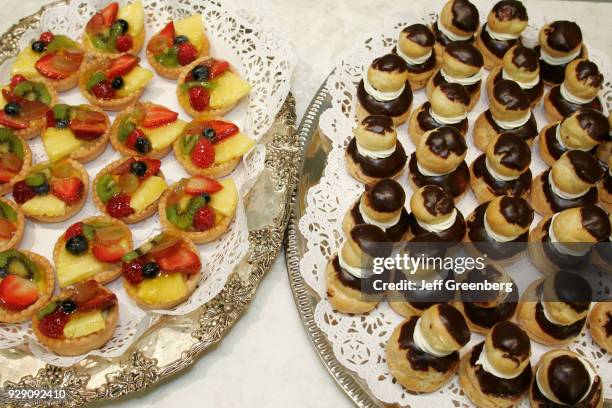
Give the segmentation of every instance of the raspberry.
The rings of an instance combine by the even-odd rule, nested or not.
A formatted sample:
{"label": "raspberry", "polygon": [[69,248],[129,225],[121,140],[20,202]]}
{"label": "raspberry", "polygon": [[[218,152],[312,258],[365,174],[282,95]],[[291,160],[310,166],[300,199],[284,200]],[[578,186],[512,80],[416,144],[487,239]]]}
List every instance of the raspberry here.
{"label": "raspberry", "polygon": [[190,43],[186,42],[179,45],[177,54],[179,63],[184,66],[189,64],[195,60],[197,56],[197,49]]}
{"label": "raspberry", "polygon": [[135,150],[136,143],[139,138],[141,138],[146,137],[144,133],[141,129],[136,129],[129,134],[125,142],[125,145],[129,148]]}
{"label": "raspberry", "polygon": [[69,227],[65,233],[64,238],[67,242],[71,237],[83,235],[83,224],[82,222],[78,222]]}
{"label": "raspberry", "polygon": [[28,185],[27,185],[25,181],[20,181],[13,186],[13,198],[17,204],[22,204],[34,197],[36,195],[33,189]]}
{"label": "raspberry", "polygon": [[208,92],[204,87],[196,86],[189,89],[189,98],[190,104],[194,110],[199,111],[203,111],[209,104],[210,96]]}
{"label": "raspberry", "polygon": [[131,49],[133,45],[133,41],[131,36],[127,34],[125,34],[117,37],[116,42],[116,47],[117,51],[122,52],[126,52],[130,50]]}
{"label": "raspberry", "polygon": [[91,92],[93,95],[100,99],[111,99],[115,97],[115,91],[112,87],[111,81],[104,80],[92,87]]}
{"label": "raspberry", "polygon": [[45,31],[40,35],[39,40],[43,42],[46,46],[47,45],[53,40],[54,36],[54,34],[49,31]]}
{"label": "raspberry", "polygon": [[24,76],[20,74],[17,74],[13,76],[11,80],[10,85],[11,90],[13,90],[16,85],[27,80]]}
{"label": "raspberry", "polygon": [[211,228],[215,225],[215,212],[211,207],[205,206],[198,209],[194,217],[193,224],[194,228],[198,231],[205,231]]}
{"label": "raspberry", "polygon": [[128,216],[134,213],[134,209],[130,205],[130,197],[125,194],[118,194],[109,200],[106,205],[106,209],[108,213],[111,217],[118,218],[123,218]]}
{"label": "raspberry", "polygon": [[48,337],[55,338],[63,338],[63,331],[70,318],[70,316],[58,308],[58,309],[51,313],[45,316],[40,320],[39,327],[40,332],[44,335]]}
{"label": "raspberry", "polygon": [[122,270],[123,275],[126,280],[133,285],[137,285],[144,281],[144,276],[142,272],[143,264],[144,266],[144,260],[137,259],[132,262],[128,263],[123,263]]}
{"label": "raspberry", "polygon": [[204,168],[208,168],[214,163],[215,153],[213,144],[207,139],[199,139],[193,149],[190,156],[191,160],[197,167]]}

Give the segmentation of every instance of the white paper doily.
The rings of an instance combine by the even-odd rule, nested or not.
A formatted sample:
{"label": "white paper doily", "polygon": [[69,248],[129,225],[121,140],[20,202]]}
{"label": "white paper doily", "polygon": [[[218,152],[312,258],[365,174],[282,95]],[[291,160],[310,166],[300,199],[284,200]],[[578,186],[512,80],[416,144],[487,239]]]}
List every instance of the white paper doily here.
{"label": "white paper doily", "polygon": [[[249,9],[235,6],[231,1],[156,0],[142,0],[145,5],[147,40],[170,19],[185,17],[194,13],[202,14],[206,32],[211,42],[211,55],[229,60],[252,86],[250,96],[225,117],[239,126],[241,130],[258,141],[270,127],[288,94],[295,59],[283,30],[278,28],[278,21],[268,21],[265,16],[265,4],[252,5]],[[199,246],[203,263],[202,277],[194,294],[184,303],[171,310],[144,312],[125,293],[120,279],[108,285],[118,296],[120,304],[120,320],[113,338],[102,348],[81,356],[67,358],[58,356],[37,344],[29,324],[0,324],[0,349],[28,345],[35,356],[48,363],[60,366],[69,366],[92,354],[109,358],[122,355],[133,342],[163,314],[180,315],[189,313],[211,300],[221,291],[229,275],[246,253],[249,247],[247,222],[242,199],[240,200],[235,219],[227,233],[215,242]],[[89,16],[109,2],[94,0],[74,0],[67,4],[59,4],[45,11],[41,18],[40,30],[26,31],[20,41],[21,48],[29,46],[30,40],[47,30],[79,39]],[[28,220],[22,248],[32,250],[52,260],[53,246],[58,237],[74,222],[99,213],[90,196],[83,210],[66,222],[55,224],[42,224]],[[255,178],[264,167],[265,147],[258,143],[231,176],[236,182],[242,197],[247,193]],[[156,76],[140,100],[157,102],[179,112],[179,117],[187,121],[191,120],[178,103],[175,94],[176,82]],[[131,227],[135,248],[161,231],[158,214]],[[169,185],[188,175],[171,153],[161,161]],[[104,165],[120,157],[109,145],[100,157],[85,165],[91,182]],[[38,138],[30,142],[34,163],[47,160],[42,141]],[[87,103],[77,88],[60,94],[60,100],[70,104]],[[0,65],[0,83],[7,83],[13,58]],[[151,69],[141,51],[141,64]]]}
{"label": "white paper doily", "polygon": [[[300,262],[300,270],[306,283],[319,294],[320,300],[316,307],[314,321],[328,337],[338,361],[363,379],[376,398],[386,403],[415,406],[451,406],[472,406],[460,390],[457,377],[439,391],[430,394],[414,395],[395,382],[389,371],[385,358],[385,347],[392,332],[404,319],[392,310],[385,300],[372,312],[365,315],[348,315],[334,311],[326,296],[325,269],[329,257],[339,249],[343,240],[342,221],[345,213],[363,190],[363,185],[352,178],[346,171],[344,153],[355,125],[355,100],[356,88],[364,70],[374,59],[390,51],[395,44],[399,32],[403,27],[418,22],[431,22],[436,18],[433,12],[420,16],[409,15],[389,17],[380,32],[367,35],[353,47],[343,54],[326,83],[326,87],[331,96],[331,106],[320,118],[319,127],[331,142],[331,149],[327,158],[327,164],[319,183],[307,191],[305,212],[299,221],[299,228],[306,241],[306,250]],[[612,369],[609,356],[593,342],[585,329],[569,348],[583,355],[594,363],[604,381],[605,394],[611,397]],[[607,110],[611,108],[612,88],[608,57],[600,52],[589,47],[589,58],[597,63],[607,80],[601,95]],[[484,86],[486,79],[485,74],[481,99],[469,116],[470,130],[467,136],[468,150],[466,161],[470,163],[481,154],[472,142],[472,128],[477,116],[489,107]],[[544,18],[530,14],[530,25],[524,34],[533,45]],[[407,133],[407,124],[398,128],[398,136],[409,156],[416,150]],[[548,167],[540,160],[537,142],[533,146],[531,171],[535,176]],[[476,201],[471,191],[457,206],[466,217],[476,207]],[[548,349],[532,341],[532,363],[536,363],[541,354]],[[414,93],[413,110],[427,100],[424,89]],[[534,112],[540,129],[547,124],[541,104]],[[398,180],[407,189],[408,203],[411,191],[407,181],[407,169]],[[463,351],[482,340],[482,336],[473,334],[471,342]],[[489,10],[480,8],[481,21]],[[532,227],[540,220],[537,215]]]}

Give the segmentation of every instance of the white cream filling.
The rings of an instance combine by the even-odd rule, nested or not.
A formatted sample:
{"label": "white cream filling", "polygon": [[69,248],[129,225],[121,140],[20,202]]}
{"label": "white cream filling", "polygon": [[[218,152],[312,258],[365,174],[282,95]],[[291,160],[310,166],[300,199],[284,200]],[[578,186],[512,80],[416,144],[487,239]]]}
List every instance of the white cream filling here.
{"label": "white cream filling", "polygon": [[459,78],[460,77],[455,77],[447,73],[443,67],[440,71],[441,74],[446,81],[450,83],[457,83],[466,86],[472,85],[476,83],[482,79],[483,74],[482,67],[478,72],[473,75],[469,77]]}
{"label": "white cream filling", "polygon": [[497,124],[497,125],[506,130],[515,129],[520,127],[524,125],[530,120],[531,116],[531,111],[527,111],[525,115],[522,117],[516,120],[512,121],[508,121],[500,120],[496,118],[492,115],[493,119]]}
{"label": "white cream filling", "polygon": [[483,370],[491,374],[496,377],[506,379],[510,379],[515,378],[522,373],[520,372],[514,375],[510,375],[499,372],[489,361],[487,355],[484,344],[483,347],[477,360],[476,363],[482,366]]}
{"label": "white cream filling", "polygon": [[569,147],[567,146],[561,137],[560,132],[560,124],[557,124],[556,127],[555,135],[557,142],[561,145],[563,149],[568,150],[579,150],[587,152],[593,148],[591,147],[581,148]]}
{"label": "white cream filling", "polygon": [[438,19],[437,24],[437,26],[440,31],[447,37],[451,40],[454,41],[462,41],[469,40],[473,36],[472,34],[468,35],[465,36],[456,34],[447,29]]}
{"label": "white cream filling", "polygon": [[397,55],[404,59],[408,65],[419,65],[424,63],[430,58],[432,54],[432,50],[431,50],[427,53],[421,57],[413,58],[404,53],[398,45],[396,48]]}
{"label": "white cream filling", "polygon": [[493,169],[490,165],[489,160],[486,156],[485,158],[485,165],[487,170],[491,176],[497,180],[506,181],[510,181],[518,179],[521,175],[515,176],[507,176],[500,174]]}
{"label": "white cream filling", "polygon": [[455,207],[447,219],[438,223],[428,223],[421,221],[417,218],[416,219],[417,223],[424,229],[430,232],[435,233],[439,233],[444,231],[448,229],[454,225],[457,215],[457,211]]}
{"label": "white cream filling", "polygon": [[396,225],[399,221],[401,216],[401,212],[395,217],[389,221],[385,222],[375,220],[369,217],[364,210],[362,201],[360,199],[359,206],[359,211],[365,223],[375,225],[381,228],[386,231],[387,229],[392,227]]}
{"label": "white cream filling", "polygon": [[484,226],[485,230],[489,236],[498,242],[509,242],[514,240],[520,236],[520,234],[515,236],[508,236],[500,234],[494,232],[487,219],[487,214],[488,208],[485,212],[484,217]]}
{"label": "white cream filling", "polygon": [[503,41],[514,40],[518,39],[521,35],[521,33],[517,34],[505,33],[497,32],[491,29],[490,28],[488,24],[487,24],[485,29],[490,36],[492,38],[499,41]]}
{"label": "white cream filling", "polygon": [[436,173],[428,170],[422,167],[418,161],[417,159],[417,167],[420,173],[425,176],[432,177],[442,176],[450,173],[455,170],[453,170],[445,173]]}
{"label": "white cream filling", "polygon": [[595,96],[591,98],[582,98],[575,95],[570,92],[567,88],[564,81],[560,86],[560,93],[563,98],[568,101],[574,104],[582,105],[587,104],[594,100],[597,97]]}
{"label": "white cream filling", "polygon": [[421,323],[420,317],[415,324],[415,328],[413,334],[413,338],[414,342],[417,346],[419,348],[424,352],[433,355],[437,357],[443,357],[452,354],[452,352],[443,353],[445,352],[440,352],[433,347],[428,343],[423,334],[420,323]]}
{"label": "white cream filling", "polygon": [[403,84],[399,90],[395,91],[387,92],[383,92],[378,90],[372,86],[368,79],[367,74],[367,69],[363,76],[364,88],[366,92],[377,100],[382,102],[387,101],[391,101],[397,99],[403,92],[405,88],[405,84]]}
{"label": "white cream filling", "polygon": [[563,244],[563,242],[559,241],[555,234],[553,226],[556,218],[558,214],[555,214],[552,219],[550,225],[548,233],[549,233],[550,242],[557,251],[563,254],[571,256],[584,256],[591,249],[587,245],[586,248],[574,248],[579,245],[575,245],[571,248]]}
{"label": "white cream filling", "polygon": [[356,145],[358,153],[362,156],[369,157],[375,159],[383,159],[391,156],[395,151],[396,145],[389,149],[377,150],[372,150],[362,147],[357,141]]}
{"label": "white cream filling", "polygon": [[579,198],[585,195],[590,189],[590,187],[582,192],[576,193],[569,193],[565,192],[556,185],[552,176],[552,169],[548,176],[548,181],[552,191],[556,195],[567,200],[571,200]]}
{"label": "white cream filling", "polygon": [[523,89],[531,89],[537,85],[539,84],[540,78],[538,74],[534,79],[529,82],[526,82],[520,81],[514,78],[503,68],[502,69],[502,77],[503,79],[510,80],[516,83]]}
{"label": "white cream filling", "polygon": [[558,325],[567,326],[567,324],[565,324],[553,318],[551,314],[550,314],[548,310],[549,305],[548,307],[549,302],[545,302],[543,299],[543,295],[541,296],[540,297],[540,302],[542,306],[544,315],[546,319],[547,320],[552,323]]}
{"label": "white cream filling", "polygon": [[583,47],[579,47],[578,50],[566,56],[560,57],[554,57],[549,54],[542,48],[541,51],[541,58],[546,62],[551,65],[563,65],[568,63],[572,61],[580,55],[582,48]]}
{"label": "white cream filling", "polygon": [[[581,357],[577,356],[585,368],[588,373],[590,378],[590,382],[591,386],[589,388],[578,402],[583,401],[587,397],[590,392],[595,379],[597,375],[592,366],[585,360]],[[536,372],[536,381],[539,389],[546,398],[554,402],[561,403],[557,398],[547,393],[544,387],[542,382],[541,377],[544,373],[541,373],[542,367],[541,365]]]}
{"label": "white cream filling", "polygon": [[345,270],[350,274],[357,278],[361,279],[370,277],[373,274],[369,270],[359,267],[355,267],[345,262],[342,256],[342,248],[338,253],[338,258],[340,267]]}
{"label": "white cream filling", "polygon": [[467,111],[464,114],[453,117],[446,117],[438,115],[432,108],[429,111],[430,116],[435,120],[440,123],[447,124],[456,124],[466,119],[467,115]]}

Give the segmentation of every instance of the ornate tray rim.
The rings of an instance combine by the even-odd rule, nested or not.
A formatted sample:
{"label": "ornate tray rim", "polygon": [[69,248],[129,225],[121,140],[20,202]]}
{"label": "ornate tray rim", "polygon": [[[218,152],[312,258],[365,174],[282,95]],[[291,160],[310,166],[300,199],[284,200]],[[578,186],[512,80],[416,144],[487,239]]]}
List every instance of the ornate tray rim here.
{"label": "ornate tray rim", "polygon": [[[249,212],[251,199],[258,185],[263,185],[267,174],[272,181],[274,192],[281,195],[283,205],[264,224],[249,230],[249,251],[230,275],[222,291],[213,299],[199,309],[196,329],[189,334],[197,341],[188,349],[182,351],[181,358],[159,367],[157,359],[147,357],[139,350],[134,350],[136,344],[124,354],[120,370],[106,374],[106,382],[95,388],[86,388],[89,378],[88,374],[79,374],[75,366],[63,368],[47,364],[37,372],[23,377],[17,381],[11,381],[5,378],[0,384],[5,389],[25,387],[43,389],[62,387],[66,388],[66,399],[53,402],[48,400],[28,401],[1,401],[4,407],[18,407],[81,406],[89,403],[115,399],[150,388],[193,365],[200,356],[212,346],[220,342],[246,310],[264,276],[278,255],[283,241],[284,232],[289,221],[291,196],[297,183],[298,165],[298,151],[295,147],[297,141],[295,125],[296,121],[295,101],[293,95],[289,93],[273,124],[260,141],[266,146],[265,167],[245,199],[245,212]],[[70,0],[59,0],[43,6],[36,12],[19,20],[0,36],[0,50],[6,53],[0,57],[0,63],[17,53],[18,40],[25,31],[37,26],[44,11]],[[161,326],[163,322],[152,326],[142,337]],[[247,272],[240,273],[241,266]],[[167,315],[163,320],[173,319]]]}

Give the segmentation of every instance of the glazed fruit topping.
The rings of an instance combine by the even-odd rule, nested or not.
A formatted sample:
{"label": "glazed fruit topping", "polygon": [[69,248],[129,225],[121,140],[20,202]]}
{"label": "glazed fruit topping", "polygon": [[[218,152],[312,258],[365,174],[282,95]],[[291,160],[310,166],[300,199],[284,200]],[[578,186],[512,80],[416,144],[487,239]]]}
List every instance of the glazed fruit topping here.
{"label": "glazed fruit topping", "polygon": [[36,302],[39,296],[36,284],[25,278],[11,274],[4,278],[0,284],[0,303],[4,309],[15,311],[23,310]]}
{"label": "glazed fruit topping", "polygon": [[198,273],[201,269],[201,263],[199,257],[185,245],[182,245],[177,251],[167,256],[161,257],[157,257],[156,260],[162,271],[170,273],[175,272],[188,273],[186,274]]}
{"label": "glazed fruit topping", "polygon": [[23,180],[16,183],[13,187],[13,198],[17,204],[22,204],[33,198],[36,194],[31,186],[27,185]]}
{"label": "glazed fruit topping", "polygon": [[222,185],[216,180],[208,177],[202,176],[195,176],[190,178],[185,186],[184,191],[188,194],[193,196],[198,195],[205,193],[212,194],[222,189]]}
{"label": "glazed fruit topping", "polygon": [[111,82],[107,80],[103,80],[92,87],[91,91],[94,96],[100,99],[105,100],[113,99],[115,96],[115,91],[112,86]]}
{"label": "glazed fruit topping", "polygon": [[66,247],[67,251],[74,255],[79,255],[84,253],[88,250],[89,246],[87,239],[82,235],[75,235],[71,237],[66,241]]}
{"label": "glazed fruit topping", "polygon": [[191,80],[199,82],[203,81],[207,81],[210,79],[209,68],[208,66],[203,65],[199,65],[195,67],[194,67],[191,72]]}
{"label": "glazed fruit topping", "polygon": [[202,135],[213,143],[217,143],[238,133],[239,129],[236,125],[232,123],[219,120],[211,120],[203,123],[204,128],[202,132]]}
{"label": "glazed fruit topping", "polygon": [[115,218],[124,218],[132,215],[135,211],[130,205],[130,197],[126,194],[117,194],[108,200],[106,204],[106,210],[109,215]]}
{"label": "glazed fruit topping", "polygon": [[178,236],[170,235],[162,235],[160,239],[158,236],[158,241],[152,249],[147,253],[153,258],[159,258],[171,255],[172,254],[179,250],[182,245],[182,240]]}
{"label": "glazed fruit topping", "polygon": [[51,102],[51,95],[44,84],[27,80],[19,74],[16,79],[12,79],[10,89],[2,89],[2,95],[7,103],[0,112],[0,125],[10,128],[19,130],[27,128],[30,120],[37,120],[45,117],[48,110],[48,106]]}
{"label": "glazed fruit topping", "polygon": [[145,128],[154,128],[162,126],[175,121],[178,117],[178,113],[164,107],[160,106],[150,106],[145,109],[143,118],[141,124]]}
{"label": "glazed fruit topping", "polygon": [[199,139],[196,143],[190,155],[191,160],[193,164],[200,168],[208,168],[212,166],[214,162],[215,156],[215,152],[213,144],[207,139]]}
{"label": "glazed fruit topping", "polygon": [[198,52],[194,45],[188,42],[185,42],[178,45],[177,58],[178,56],[178,62],[183,66],[187,65],[194,61],[197,58]]}
{"label": "glazed fruit topping", "polygon": [[197,58],[198,52],[194,45],[190,43],[188,37],[182,35],[175,37],[175,27],[173,21],[170,21],[159,33],[152,37],[147,46],[148,51],[152,53],[157,61],[162,65],[168,68],[173,68],[179,66],[184,66],[189,64]]}
{"label": "glazed fruit topping", "polygon": [[143,176],[146,172],[147,170],[147,166],[145,162],[141,161],[136,161],[131,164],[130,170],[131,174],[132,174],[139,177]]}
{"label": "glazed fruit topping", "polygon": [[71,238],[77,236],[83,236],[84,234],[84,226],[83,222],[77,222],[69,227],[66,231],[64,235],[64,239],[67,241]]}
{"label": "glazed fruit topping", "polygon": [[96,310],[105,310],[111,308],[117,304],[117,298],[115,294],[111,292],[103,290],[97,290],[94,295],[85,300],[83,300],[77,303],[77,311],[82,312],[86,312]]}
{"label": "glazed fruit topping", "polygon": [[127,147],[143,155],[149,153],[152,149],[151,143],[142,130],[136,128],[127,138],[125,143]]}
{"label": "glazed fruit topping", "polygon": [[77,202],[82,198],[83,194],[84,187],[83,183],[79,178],[75,177],[67,177],[69,178],[53,179],[51,182],[51,190],[54,195],[69,205],[73,204]]}
{"label": "glazed fruit topping", "polygon": [[94,257],[101,262],[110,263],[118,262],[127,251],[121,243],[125,236],[125,232],[120,228],[111,224],[93,225],[85,224],[80,222],[71,226],[64,235],[66,249],[73,255],[80,255],[88,251],[90,246]]}
{"label": "glazed fruit topping", "polygon": [[70,319],[70,315],[65,313],[59,307],[57,309],[46,315],[40,320],[39,327],[40,332],[45,336],[58,339],[63,338],[63,332],[64,328]]}
{"label": "glazed fruit topping", "polygon": [[199,209],[194,216],[193,225],[196,231],[207,231],[215,225],[215,214],[214,210],[210,207],[204,206]]}
{"label": "glazed fruit topping", "polygon": [[5,218],[0,218],[0,240],[9,240],[13,237],[15,232],[16,232],[16,227],[14,223],[9,220]]}
{"label": "glazed fruit topping", "polygon": [[126,54],[119,57],[115,59],[111,60],[110,65],[106,73],[108,78],[113,78],[124,75],[131,71],[139,62],[140,58],[136,56],[130,54]]}
{"label": "glazed fruit topping", "polygon": [[119,4],[116,2],[112,2],[102,10],[95,13],[93,17],[89,21],[86,27],[86,31],[91,34],[92,33],[97,33],[101,31],[106,28],[110,27],[115,20],[117,16],[119,9]]}
{"label": "glazed fruit topping", "polygon": [[54,35],[53,33],[49,31],[46,31],[40,34],[39,40],[43,42],[46,46],[47,45],[54,39]]}
{"label": "glazed fruit topping", "polygon": [[138,160],[146,165],[146,169],[143,175],[139,176],[140,180],[144,180],[151,176],[158,174],[160,170],[161,166],[161,161],[156,159],[152,159],[145,158]]}
{"label": "glazed fruit topping", "polygon": [[122,271],[123,275],[128,282],[133,285],[138,285],[144,281],[144,276],[142,270],[145,262],[141,259],[136,259],[131,262],[126,263],[124,262],[122,266]]}
{"label": "glazed fruit topping", "polygon": [[77,309],[77,305],[75,301],[70,299],[69,299],[62,301],[59,307],[61,311],[67,314],[71,314],[75,312]]}
{"label": "glazed fruit topping", "polygon": [[74,116],[69,122],[69,127],[77,139],[89,141],[95,140],[104,134],[107,130],[107,124],[105,115],[102,112],[80,108],[75,111]]}
{"label": "glazed fruit topping", "polygon": [[145,279],[151,279],[157,277],[160,273],[160,266],[155,262],[146,262],[142,267],[142,273]]}
{"label": "glazed fruit topping", "polygon": [[194,110],[199,111],[203,111],[208,107],[210,99],[210,95],[208,91],[204,87],[200,86],[194,86],[188,89],[188,93],[190,104]]}
{"label": "glazed fruit topping", "polygon": [[99,261],[107,263],[114,263],[120,261],[123,256],[127,252],[125,248],[118,244],[113,244],[108,246],[96,245],[93,246],[92,251],[93,254]]}
{"label": "glazed fruit topping", "polygon": [[124,34],[117,37],[116,42],[116,47],[117,51],[121,52],[125,52],[129,51],[132,47],[133,45],[133,41],[132,37],[128,34]]}
{"label": "glazed fruit topping", "polygon": [[56,52],[49,52],[38,60],[35,65],[35,69],[44,77],[54,80],[62,80],[67,78],[78,70],[83,60],[84,54],[79,51],[60,50]]}

